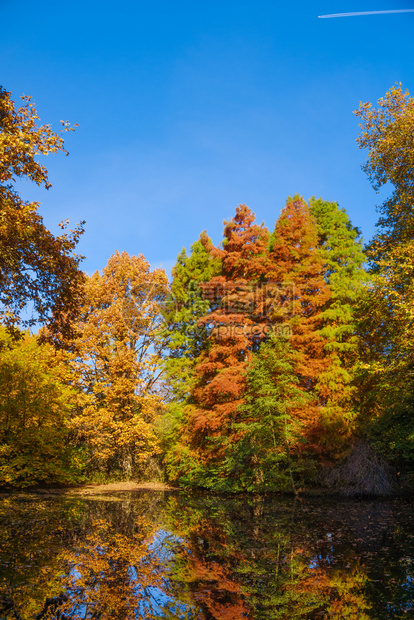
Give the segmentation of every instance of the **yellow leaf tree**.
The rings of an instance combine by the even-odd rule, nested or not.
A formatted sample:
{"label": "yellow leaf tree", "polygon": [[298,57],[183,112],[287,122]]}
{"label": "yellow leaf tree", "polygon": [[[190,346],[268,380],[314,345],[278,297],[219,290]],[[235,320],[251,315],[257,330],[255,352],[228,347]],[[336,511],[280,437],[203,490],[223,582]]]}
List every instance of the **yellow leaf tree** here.
{"label": "yellow leaf tree", "polygon": [[66,343],[72,352],[62,354],[67,356],[72,372],[72,382],[85,397],[72,423],[80,438],[86,440],[90,450],[90,466],[107,472],[120,471],[131,477],[138,466],[159,450],[154,427],[154,422],[160,410],[162,399],[160,383],[160,372],[162,340],[160,333],[163,306],[168,294],[168,280],[163,269],[150,270],[150,266],[143,256],[131,256],[124,252],[116,252],[101,273],[97,272],[86,280],[83,303],[75,329],[76,335],[72,341]]}
{"label": "yellow leaf tree", "polygon": [[[14,187],[14,183],[19,179],[26,178],[47,189],[51,187],[45,166],[37,161],[38,156],[62,151],[67,155],[62,135],[53,131],[50,125],[40,125],[38,115],[30,97],[23,96],[23,105],[17,109],[8,92],[0,86],[0,320],[9,325],[31,326],[38,320],[64,332],[69,330],[70,317],[75,313],[84,277],[79,267],[81,257],[73,252],[83,230],[83,221],[73,230],[55,236],[44,225],[37,202],[23,201]],[[34,310],[33,318],[21,319],[21,311],[29,306]],[[74,130],[67,122],[62,122],[62,132]],[[61,224],[62,230],[68,226],[66,222]]]}
{"label": "yellow leaf tree", "polygon": [[40,483],[74,483],[81,479],[82,464],[78,450],[70,444],[70,417],[75,409],[77,396],[74,390],[67,386],[62,378],[65,370],[55,351],[54,347],[47,343],[39,344],[37,337],[23,332],[17,340],[11,336],[4,327],[0,327],[0,486],[28,486]]}
{"label": "yellow leaf tree", "polygon": [[371,424],[370,439],[383,454],[401,468],[401,463],[411,468],[414,461],[414,428],[413,421],[414,399],[413,366],[414,267],[414,98],[398,84],[392,88],[374,105],[370,103],[361,103],[356,115],[361,119],[361,130],[358,140],[360,148],[368,149],[368,157],[364,167],[375,189],[390,183],[391,194],[379,207],[380,218],[377,224],[377,233],[369,244],[367,253],[371,269],[371,285],[361,304],[361,354],[360,392],[362,420]]}

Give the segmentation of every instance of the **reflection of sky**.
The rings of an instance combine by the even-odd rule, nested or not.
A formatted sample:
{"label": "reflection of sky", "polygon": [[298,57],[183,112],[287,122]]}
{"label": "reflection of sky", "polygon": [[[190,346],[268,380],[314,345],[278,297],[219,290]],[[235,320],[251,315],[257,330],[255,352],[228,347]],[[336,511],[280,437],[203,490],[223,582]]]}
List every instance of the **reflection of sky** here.
{"label": "reflection of sky", "polygon": [[[163,617],[166,608],[177,618],[187,618],[194,611],[194,607],[176,600],[157,587],[149,587],[142,589],[140,585],[136,585],[136,593],[141,598],[137,612],[137,618],[146,617],[146,611],[150,610],[155,615]],[[150,553],[149,560],[156,565],[161,564],[165,566],[173,564],[176,548],[184,543],[184,539],[176,536],[170,532],[161,529],[153,536],[153,542],[147,547]],[[165,589],[169,590],[169,579],[165,579]],[[137,579],[137,574],[135,568],[131,567],[135,574],[135,579]]]}
{"label": "reflection of sky", "polygon": [[311,560],[309,564],[309,569],[315,569],[321,566],[321,564],[332,566],[335,561],[332,534],[327,532],[326,537],[326,544],[323,540],[324,546],[327,545],[327,549],[328,550],[324,549],[324,553],[317,553]]}
{"label": "reflection of sky", "polygon": [[153,542],[148,545],[149,550],[154,552],[158,558],[163,561],[168,561],[172,559],[174,555],[172,548],[175,546],[181,545],[184,541],[184,539],[176,536],[170,532],[160,529],[153,537]]}
{"label": "reflection of sky", "polygon": [[[144,588],[144,596],[140,601],[136,613],[136,618],[147,618],[147,612],[150,611],[154,616],[164,617],[167,608],[170,614],[174,614],[174,617],[184,619],[192,616],[194,610],[194,606],[189,606],[184,603],[177,601],[167,595],[158,588],[155,587]],[[143,595],[141,591],[139,595]]]}
{"label": "reflection of sky", "polygon": [[[176,599],[167,593],[172,590],[170,580],[167,576],[164,580],[165,591],[156,586],[143,587],[139,581],[139,572],[135,566],[129,566],[128,575],[132,583],[136,583],[133,590],[137,600],[137,605],[134,611],[136,618],[147,618],[149,611],[154,617],[164,618],[168,609],[168,615],[180,619],[193,618],[196,611],[194,607]],[[153,536],[153,540],[148,546],[148,554],[142,561],[154,566],[155,571],[158,566],[174,568],[174,559],[177,549],[185,542],[183,538],[175,536],[170,532],[161,529]],[[88,618],[88,607],[90,615],[93,611],[93,605],[88,605],[79,600],[79,594],[75,588],[66,591],[73,605],[69,614],[78,614],[82,617]],[[77,581],[81,576],[79,569],[75,564],[67,575],[70,581]],[[97,551],[104,553],[104,548],[98,546]],[[105,574],[100,575],[105,580]]]}

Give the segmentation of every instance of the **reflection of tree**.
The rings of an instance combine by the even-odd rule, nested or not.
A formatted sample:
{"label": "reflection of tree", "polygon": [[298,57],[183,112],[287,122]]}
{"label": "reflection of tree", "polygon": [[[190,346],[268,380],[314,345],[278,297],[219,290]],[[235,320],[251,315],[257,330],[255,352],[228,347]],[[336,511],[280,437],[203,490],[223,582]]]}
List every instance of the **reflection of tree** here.
{"label": "reflection of tree", "polygon": [[103,519],[92,524],[91,530],[82,542],[81,547],[63,554],[70,567],[66,588],[70,595],[69,600],[62,608],[62,613],[69,613],[71,618],[103,618],[125,620],[141,617],[149,618],[158,617],[158,611],[166,600],[162,589],[165,570],[152,552],[151,547],[152,540],[150,523],[140,522],[138,530],[126,536],[116,531],[115,527]]}
{"label": "reflection of tree", "polygon": [[0,513],[1,529],[0,578],[0,619],[30,620],[81,619],[122,620],[145,618],[195,618],[190,606],[167,595],[168,576],[165,569],[172,549],[168,542],[174,538],[167,535],[165,540],[158,536],[162,511],[160,494],[142,494],[139,500],[108,498],[112,501],[97,501],[71,500],[62,502],[55,498],[48,501],[3,501]]}
{"label": "reflection of tree", "polygon": [[191,502],[183,504],[176,498],[171,498],[167,508],[169,525],[181,542],[170,562],[170,588],[182,599],[186,596],[198,610],[197,619],[237,620],[252,617],[252,610],[243,591],[235,567],[244,560],[238,548],[232,544],[231,523],[225,517],[224,511],[218,510],[212,519],[208,509],[209,504],[200,510],[200,506]]}
{"label": "reflection of tree", "polygon": [[161,493],[151,492],[93,500],[26,499],[6,498],[0,501],[0,619],[33,620],[77,619],[124,620],[146,618],[201,620],[284,620],[328,618],[338,620],[345,618],[362,620],[410,617],[414,595],[412,523],[413,517],[410,505],[390,502],[324,502],[255,496],[238,498],[221,496],[173,494],[165,498]]}
{"label": "reflection of tree", "polygon": [[31,619],[42,609],[46,597],[56,597],[62,588],[58,577],[62,572],[63,567],[59,555],[66,546],[74,544],[79,533],[79,523],[82,519],[84,508],[83,502],[78,500],[68,503],[54,502],[38,499],[34,502],[16,498],[3,498],[0,503],[0,617],[12,618]]}
{"label": "reflection of tree", "polygon": [[[404,528],[397,527],[398,517],[389,505],[374,502],[356,503],[293,502],[281,499],[270,501],[259,496],[241,499],[189,496],[182,502],[175,498],[168,506],[169,526],[182,541],[178,565],[174,578],[177,592],[182,592],[184,582],[194,602],[198,604],[202,618],[226,617],[220,607],[227,589],[226,610],[236,613],[233,617],[261,619],[331,618],[339,620],[343,618],[392,618],[410,610],[409,596],[413,601],[409,562],[403,567],[397,565],[402,554],[394,547],[395,560],[391,552],[390,530],[395,530],[395,536],[403,536]],[[390,574],[376,562],[385,540],[390,546],[383,554],[382,565],[389,568]],[[388,591],[377,597],[384,589],[384,583]]]}

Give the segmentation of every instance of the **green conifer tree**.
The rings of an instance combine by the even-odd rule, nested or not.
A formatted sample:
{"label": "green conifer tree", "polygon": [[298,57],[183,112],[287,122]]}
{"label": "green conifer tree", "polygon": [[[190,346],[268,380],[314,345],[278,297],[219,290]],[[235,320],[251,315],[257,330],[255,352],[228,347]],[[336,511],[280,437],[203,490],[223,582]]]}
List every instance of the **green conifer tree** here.
{"label": "green conifer tree", "polygon": [[262,343],[247,372],[247,389],[244,403],[239,410],[239,421],[234,426],[234,431],[239,435],[239,441],[227,444],[225,467],[232,488],[238,490],[290,490],[296,492],[297,478],[301,465],[292,449],[300,439],[300,423],[294,413],[298,408],[306,404],[307,396],[298,386],[298,379],[294,370],[294,355],[289,340],[273,331],[266,342]]}
{"label": "green conifer tree", "polygon": [[200,283],[207,282],[221,272],[221,263],[219,259],[212,257],[198,239],[191,247],[191,252],[188,256],[184,247],[181,252],[172,271],[171,297],[167,304],[167,310],[164,317],[167,340],[167,352],[164,365],[165,376],[167,377],[172,400],[183,403],[187,402],[194,382],[194,368],[201,353],[206,348],[208,329],[204,326],[199,325],[199,319],[207,314],[211,305],[209,300],[204,297]]}
{"label": "green conifer tree", "polygon": [[164,327],[166,339],[166,353],[163,366],[167,389],[167,402],[162,419],[160,433],[167,471],[172,478],[176,477],[177,463],[181,463],[188,451],[186,439],[182,435],[186,425],[186,421],[192,409],[191,402],[192,391],[197,379],[195,369],[201,354],[208,346],[208,326],[199,324],[199,320],[209,312],[212,303],[204,297],[200,284],[210,280],[221,272],[221,260],[211,256],[199,239],[191,247],[190,255],[183,248],[172,271],[171,298],[167,301],[164,319]]}
{"label": "green conifer tree", "polygon": [[338,207],[337,203],[311,198],[309,202],[310,210],[316,220],[318,236],[318,246],[325,268],[325,278],[332,293],[322,312],[323,324],[320,333],[325,339],[324,349],[331,361],[328,367],[319,374],[316,388],[324,399],[325,403],[323,417],[325,426],[329,431],[325,437],[331,453],[339,456],[355,429],[356,417],[356,376],[359,368],[357,322],[357,314],[358,306],[365,291],[368,278],[364,265],[366,259],[359,230],[352,225],[346,211]]}

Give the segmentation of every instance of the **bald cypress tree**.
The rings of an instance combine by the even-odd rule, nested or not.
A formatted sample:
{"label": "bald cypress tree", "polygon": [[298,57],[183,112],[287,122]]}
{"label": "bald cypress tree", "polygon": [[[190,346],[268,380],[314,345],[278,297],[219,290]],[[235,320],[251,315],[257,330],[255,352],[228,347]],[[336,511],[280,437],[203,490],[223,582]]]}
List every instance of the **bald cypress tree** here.
{"label": "bald cypress tree", "polygon": [[260,299],[260,282],[265,279],[269,233],[264,226],[255,224],[255,217],[245,204],[237,208],[235,218],[225,223],[223,245],[219,248],[214,246],[205,234],[200,240],[213,259],[221,262],[221,273],[202,286],[205,296],[211,303],[210,311],[198,321],[198,325],[203,326],[208,330],[208,344],[197,360],[195,371],[197,378],[191,393],[190,404],[182,430],[182,442],[187,448],[180,453],[181,466],[176,470],[187,483],[216,486],[215,476],[221,475],[225,442],[238,440],[232,436],[232,425],[238,414],[238,408],[244,401],[247,367],[252,358],[252,350],[263,337],[265,332],[262,328],[266,322]]}
{"label": "bald cypress tree", "polygon": [[276,326],[282,323],[289,325],[291,332],[290,342],[295,356],[294,368],[300,388],[310,396],[306,407],[301,407],[294,413],[302,425],[304,436],[310,446],[319,451],[322,432],[321,419],[321,409],[327,401],[325,395],[317,390],[318,377],[328,370],[331,361],[325,350],[325,339],[321,331],[323,327],[323,312],[331,295],[325,276],[326,270],[322,256],[318,248],[318,236],[316,220],[311,213],[309,207],[301,197],[289,198],[277,221],[271,238],[269,255],[270,261],[268,278],[283,284],[291,290],[291,301],[288,316],[278,308],[273,310],[272,322]]}

